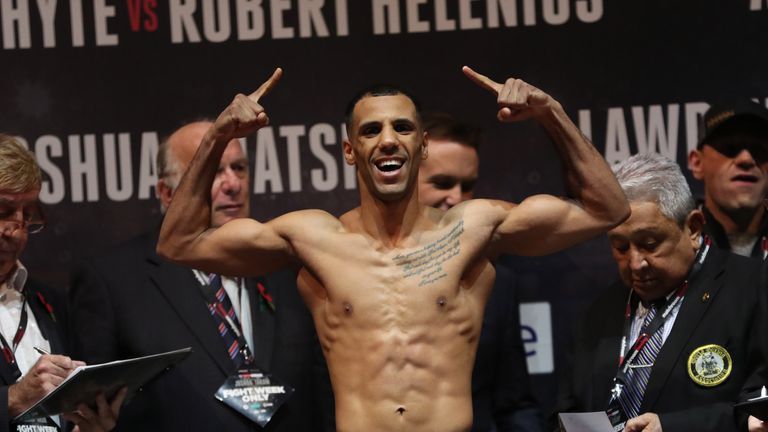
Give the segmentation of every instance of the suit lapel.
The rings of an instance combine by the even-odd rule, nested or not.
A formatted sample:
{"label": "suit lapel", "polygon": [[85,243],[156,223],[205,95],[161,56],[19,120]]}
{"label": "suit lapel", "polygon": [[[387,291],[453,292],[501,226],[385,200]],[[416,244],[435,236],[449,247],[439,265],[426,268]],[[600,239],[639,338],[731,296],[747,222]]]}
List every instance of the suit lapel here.
{"label": "suit lapel", "polygon": [[600,327],[593,330],[600,336],[595,352],[592,368],[592,384],[591,388],[593,405],[589,409],[598,410],[607,408],[614,379],[617,373],[623,325],[625,318],[623,313],[626,299],[630,289],[619,282],[610,287],[610,299],[607,303],[610,309],[599,323]]}
{"label": "suit lapel", "polygon": [[[49,342],[52,353],[61,353],[65,352],[64,341],[58,325],[53,319],[38,296],[38,291],[32,282],[27,282],[24,289],[24,294],[27,300],[26,304],[33,315],[43,337]],[[18,368],[12,366],[4,359],[0,359],[0,376],[5,384],[11,384],[15,383],[14,374]]]}
{"label": "suit lapel", "polygon": [[210,313],[200,292],[199,283],[190,269],[166,262],[156,255],[153,248],[148,253],[147,259],[152,265],[149,276],[152,281],[178,315],[181,320],[198,341],[205,352],[217,365],[224,375],[228,375],[234,372],[234,365],[227,354],[222,337],[218,333],[213,320],[209,318]]}
{"label": "suit lapel", "polygon": [[253,348],[256,366],[264,371],[270,371],[272,362],[275,333],[275,313],[265,305],[257,288],[257,281],[261,281],[272,296],[276,307],[279,307],[279,299],[275,296],[279,295],[279,290],[269,288],[277,285],[271,282],[271,278],[250,278],[246,279],[246,288],[249,294],[252,318],[252,328],[254,344]]}
{"label": "suit lapel", "polygon": [[[680,359],[685,347],[722,286],[722,275],[725,263],[725,256],[713,246],[709,252],[704,266],[699,274],[691,281],[683,303],[673,324],[672,330],[660,351],[652,370],[641,407],[641,412],[652,411],[653,406],[663,390],[674,366],[685,359]],[[702,301],[703,293],[709,293],[709,301]]]}
{"label": "suit lapel", "polygon": [[[613,385],[613,381],[618,370],[618,364],[621,336],[617,335],[601,339],[595,353],[595,362],[592,369],[592,383],[591,387],[592,397],[592,410],[606,409],[610,398],[610,390]],[[620,323],[613,328],[622,328]]]}
{"label": "suit lapel", "polygon": [[49,342],[52,353],[62,353],[66,352],[62,335],[59,326],[53,319],[51,315],[46,309],[36,290],[29,286],[25,288],[27,298],[27,302],[34,316],[43,337]]}
{"label": "suit lapel", "polygon": [[16,382],[15,373],[18,369],[16,367],[12,366],[6,361],[4,357],[0,356],[0,378],[5,385],[10,385]]}

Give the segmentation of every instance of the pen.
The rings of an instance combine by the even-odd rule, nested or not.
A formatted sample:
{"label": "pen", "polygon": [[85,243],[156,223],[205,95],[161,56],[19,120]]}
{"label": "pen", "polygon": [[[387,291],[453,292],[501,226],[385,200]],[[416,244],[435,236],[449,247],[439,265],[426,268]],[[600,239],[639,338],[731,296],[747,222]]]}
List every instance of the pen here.
{"label": "pen", "polygon": [[36,346],[32,348],[40,354],[43,355],[50,355],[50,352],[47,351],[43,349]]}

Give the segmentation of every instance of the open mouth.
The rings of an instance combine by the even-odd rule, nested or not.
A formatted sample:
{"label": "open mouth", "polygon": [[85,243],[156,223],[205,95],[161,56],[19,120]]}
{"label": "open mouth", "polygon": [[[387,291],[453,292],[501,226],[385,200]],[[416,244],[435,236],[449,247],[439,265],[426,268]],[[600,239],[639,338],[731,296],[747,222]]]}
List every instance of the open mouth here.
{"label": "open mouth", "polygon": [[756,183],[759,181],[758,177],[754,175],[748,174],[740,174],[733,177],[732,177],[731,181],[737,182]]}
{"label": "open mouth", "polygon": [[404,164],[404,160],[399,158],[388,158],[376,160],[374,164],[380,172],[388,173],[396,171],[400,169]]}

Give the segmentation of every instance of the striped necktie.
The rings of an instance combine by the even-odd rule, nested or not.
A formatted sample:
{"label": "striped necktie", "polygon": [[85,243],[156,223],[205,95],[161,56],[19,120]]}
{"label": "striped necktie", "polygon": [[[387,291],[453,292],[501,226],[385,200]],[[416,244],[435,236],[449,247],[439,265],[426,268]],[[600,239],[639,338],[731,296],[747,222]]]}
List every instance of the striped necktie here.
{"label": "striped necktie", "polygon": [[220,307],[217,313],[217,304],[208,304],[209,310],[217,326],[217,328],[226,346],[229,357],[238,368],[244,363],[245,359],[239,342],[237,336],[228,325],[225,318],[222,317],[222,313],[229,317],[231,323],[236,327],[238,331],[242,328],[236,314],[233,306],[222,284],[221,276],[216,274],[210,274],[208,288],[215,297]]}
{"label": "striped necktie", "polygon": [[[619,401],[628,419],[636,417],[640,414],[640,408],[652,369],[654,363],[663,343],[663,332],[664,325],[662,324],[641,349],[627,373],[626,386],[619,396]],[[658,311],[658,305],[653,305],[650,310],[643,323],[640,333],[641,336],[653,320]]]}

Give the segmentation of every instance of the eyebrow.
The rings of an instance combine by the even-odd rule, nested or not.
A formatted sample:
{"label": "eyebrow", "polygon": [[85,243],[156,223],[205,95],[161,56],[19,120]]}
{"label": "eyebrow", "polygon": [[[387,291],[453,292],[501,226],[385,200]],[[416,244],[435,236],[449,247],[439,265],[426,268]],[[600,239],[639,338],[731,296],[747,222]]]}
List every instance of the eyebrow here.
{"label": "eyebrow", "polygon": [[0,205],[9,206],[18,206],[22,208],[25,208],[30,206],[35,207],[39,206],[39,200],[34,200],[30,201],[18,200],[9,199],[4,197],[0,197]]}
{"label": "eyebrow", "polygon": [[[403,123],[407,123],[415,125],[416,121],[413,119],[406,117],[396,118],[391,120],[391,124]],[[371,125],[380,125],[386,122],[383,120],[370,120],[360,123],[358,128],[361,129],[366,126]]]}
{"label": "eyebrow", "polygon": [[374,120],[370,120],[372,121],[367,121],[363,123],[360,124],[357,129],[358,129],[358,131],[364,128],[369,126],[380,125],[383,123],[380,121]]}
{"label": "eyebrow", "polygon": [[651,227],[646,228],[641,228],[637,230],[631,232],[626,236],[618,234],[608,234],[609,240],[618,239],[627,239],[629,242],[634,237],[640,236],[657,235],[658,231]]}

